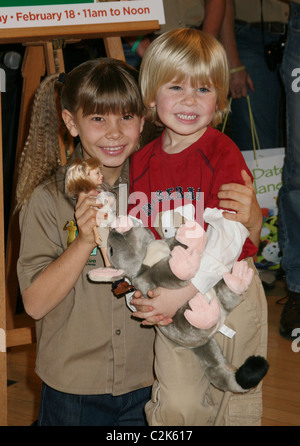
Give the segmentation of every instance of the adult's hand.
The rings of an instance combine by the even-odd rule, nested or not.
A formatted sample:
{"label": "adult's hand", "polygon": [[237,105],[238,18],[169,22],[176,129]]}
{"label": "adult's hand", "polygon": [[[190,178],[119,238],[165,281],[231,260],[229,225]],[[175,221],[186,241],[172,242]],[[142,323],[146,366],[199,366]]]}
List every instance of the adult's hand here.
{"label": "adult's hand", "polygon": [[237,98],[247,97],[249,89],[253,92],[254,90],[254,85],[252,80],[249,74],[246,70],[247,69],[243,69],[243,70],[235,72],[233,72],[230,76],[229,88],[230,94],[233,99],[239,99]]}

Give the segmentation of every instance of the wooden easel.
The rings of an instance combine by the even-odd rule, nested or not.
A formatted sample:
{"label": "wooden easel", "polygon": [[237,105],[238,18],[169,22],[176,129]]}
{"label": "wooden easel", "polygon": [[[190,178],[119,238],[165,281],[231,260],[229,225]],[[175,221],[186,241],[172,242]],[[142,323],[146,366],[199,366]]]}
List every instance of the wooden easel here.
{"label": "wooden easel", "polygon": [[[36,90],[45,73],[50,74],[64,71],[64,65],[62,49],[57,43],[61,38],[65,43],[92,38],[103,38],[107,56],[123,60],[125,59],[121,40],[121,36],[142,35],[158,30],[159,26],[157,21],[147,21],[143,22],[131,22],[96,25],[85,25],[62,27],[53,27],[4,30],[0,30],[0,44],[7,43],[23,43],[26,48],[22,68],[23,84],[16,156],[17,162],[28,134],[31,104]],[[7,382],[6,347],[29,344],[35,341],[35,334],[34,321],[30,321],[28,325],[21,327],[17,327],[15,321],[15,313],[18,290],[18,283],[16,271],[16,265],[19,249],[19,239],[18,216],[13,214],[10,219],[6,250],[5,254],[4,227],[3,180],[2,145],[2,128],[0,119],[0,426],[7,426]],[[61,152],[62,163],[66,163],[66,156],[63,146]],[[1,95],[0,97],[0,117],[1,119]],[[14,188],[16,183],[16,175],[15,173]]]}
{"label": "wooden easel", "polygon": [[[0,425],[6,425],[7,406],[7,375],[6,352],[5,325],[6,327],[6,293],[5,270],[5,246],[4,223],[3,176],[2,134],[2,121],[0,118],[0,142],[1,146],[0,155],[0,269],[1,273],[0,278]],[[1,109],[1,93],[0,96],[0,117],[2,116]]]}

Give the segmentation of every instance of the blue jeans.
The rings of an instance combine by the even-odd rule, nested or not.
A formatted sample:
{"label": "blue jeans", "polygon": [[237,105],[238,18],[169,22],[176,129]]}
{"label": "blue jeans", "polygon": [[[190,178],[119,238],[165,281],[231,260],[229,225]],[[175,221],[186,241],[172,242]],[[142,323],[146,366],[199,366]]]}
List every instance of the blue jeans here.
{"label": "blue jeans", "polygon": [[141,62],[141,58],[136,53],[132,53],[131,48],[131,47],[127,42],[123,42],[123,49],[126,62],[134,68],[138,70],[140,70],[139,69]]}
{"label": "blue jeans", "polygon": [[300,292],[300,4],[291,2],[291,11],[288,30],[288,37],[281,69],[281,73],[286,93],[287,123],[287,151],[284,165],[283,176],[283,185],[279,192],[278,207],[279,205],[279,241],[283,256],[282,265],[286,275],[286,281],[288,289],[295,292]]}
{"label": "blue jeans", "polygon": [[55,390],[43,383],[40,409],[38,423],[39,426],[146,426],[147,424],[144,412],[144,406],[150,400],[151,394],[151,386],[118,396],[113,396],[109,394],[95,395],[76,395],[63,393]]}
{"label": "blue jeans", "polygon": [[[278,147],[279,134],[278,130],[279,120],[280,100],[282,87],[278,70],[273,71],[268,68],[264,56],[264,50],[262,39],[261,30],[248,25],[244,25],[235,24],[235,32],[238,50],[241,62],[245,66],[253,81],[255,90],[254,92],[249,91],[249,95],[259,141],[261,148],[271,148]],[[232,100],[232,113],[230,114],[231,136],[233,140],[241,150],[253,150],[250,126],[248,106],[246,98],[241,98]],[[264,40],[266,44],[279,40],[281,36],[264,31]]]}

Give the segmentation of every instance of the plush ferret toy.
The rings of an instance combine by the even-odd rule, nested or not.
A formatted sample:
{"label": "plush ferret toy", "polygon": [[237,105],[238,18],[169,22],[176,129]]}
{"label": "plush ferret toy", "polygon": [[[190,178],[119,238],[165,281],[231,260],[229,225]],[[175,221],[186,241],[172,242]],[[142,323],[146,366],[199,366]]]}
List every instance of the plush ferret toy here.
{"label": "plush ferret toy", "polygon": [[[185,347],[192,349],[199,359],[200,364],[208,379],[213,385],[221,390],[237,393],[245,392],[254,387],[260,382],[267,372],[269,363],[261,356],[251,356],[237,369],[226,360],[214,336],[224,322],[227,314],[241,302],[243,293],[248,288],[253,276],[253,271],[248,267],[246,262],[236,262],[231,273],[226,273],[221,281],[204,296],[200,293],[179,309],[173,318],[173,322],[167,326],[157,326],[169,339]],[[112,268],[100,268],[92,270],[88,273],[90,280],[98,282],[111,281],[125,276],[130,280],[135,289],[140,290],[145,297],[149,290],[158,287],[173,289],[186,286],[199,267],[201,256],[205,242],[205,234],[201,226],[200,237],[195,237],[195,231],[199,231],[199,227],[196,222],[187,222],[178,229],[175,237],[165,240],[156,240],[150,229],[144,227],[136,220],[128,219],[124,221],[125,217],[121,217],[118,224],[110,232],[108,239],[108,256]],[[177,266],[187,262],[189,266],[179,279],[176,274],[183,269]],[[184,263],[179,262],[183,255]]]}

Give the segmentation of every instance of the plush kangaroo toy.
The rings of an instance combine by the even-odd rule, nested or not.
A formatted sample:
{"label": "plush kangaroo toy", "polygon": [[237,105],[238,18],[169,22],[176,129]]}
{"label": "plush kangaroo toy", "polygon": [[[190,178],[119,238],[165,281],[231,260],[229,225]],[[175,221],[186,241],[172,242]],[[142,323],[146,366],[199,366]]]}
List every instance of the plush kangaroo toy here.
{"label": "plush kangaroo toy", "polygon": [[[214,386],[224,391],[230,391],[236,393],[245,392],[257,385],[267,373],[268,363],[263,357],[251,356],[237,369],[226,360],[214,336],[224,322],[227,314],[241,302],[243,292],[248,288],[253,276],[253,271],[248,267],[246,262],[236,262],[231,273],[226,273],[221,281],[204,296],[199,293],[176,312],[171,325],[158,327],[166,336],[175,342],[187,348],[192,349],[199,359],[200,364],[208,379]],[[108,257],[113,268],[100,268],[89,271],[89,279],[97,282],[112,281],[124,276],[128,278],[135,288],[140,290],[145,297],[149,290],[160,286],[171,289],[179,288],[187,285],[198,269],[205,242],[205,233],[202,228],[200,237],[195,237],[193,230],[200,231],[196,222],[187,222],[178,229],[174,238],[166,240],[156,240],[150,229],[146,228],[133,219],[126,222],[111,230],[108,239]],[[180,273],[187,262],[189,266],[179,279],[175,272]]]}

